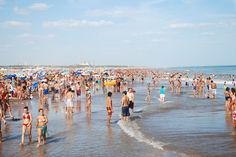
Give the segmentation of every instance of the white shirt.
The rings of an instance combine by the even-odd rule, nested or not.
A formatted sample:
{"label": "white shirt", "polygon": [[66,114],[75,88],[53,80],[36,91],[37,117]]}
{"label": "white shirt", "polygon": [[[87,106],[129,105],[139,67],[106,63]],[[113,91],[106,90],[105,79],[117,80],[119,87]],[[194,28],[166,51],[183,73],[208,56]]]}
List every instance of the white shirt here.
{"label": "white shirt", "polygon": [[133,92],[128,92],[127,95],[129,99],[129,101],[135,102],[134,101],[134,96]]}

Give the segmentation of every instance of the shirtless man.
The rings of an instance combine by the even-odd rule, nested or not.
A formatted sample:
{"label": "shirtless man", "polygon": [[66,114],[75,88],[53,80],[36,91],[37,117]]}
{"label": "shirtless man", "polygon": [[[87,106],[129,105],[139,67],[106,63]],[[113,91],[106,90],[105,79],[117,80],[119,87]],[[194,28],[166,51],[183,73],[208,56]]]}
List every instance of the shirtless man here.
{"label": "shirtless man", "polygon": [[127,92],[125,91],[124,90],[122,100],[121,100],[122,114],[122,120],[127,122],[128,120],[129,115],[130,117],[129,108],[129,99],[127,95]]}
{"label": "shirtless man", "polygon": [[211,84],[212,94],[213,98],[216,98],[216,90],[217,86],[216,83],[212,82],[214,81],[212,79]]}
{"label": "shirtless man", "polygon": [[43,94],[44,104],[48,104],[48,95],[49,93],[48,84],[44,82],[43,85]]}
{"label": "shirtless man", "polygon": [[54,85],[54,91],[53,91],[55,95],[55,99],[56,98],[60,99],[60,86],[58,82],[56,81]]}
{"label": "shirtless man", "polygon": [[66,94],[66,113],[70,113],[68,114],[73,113],[73,100],[72,102],[74,94],[72,93],[71,88],[69,88]]}

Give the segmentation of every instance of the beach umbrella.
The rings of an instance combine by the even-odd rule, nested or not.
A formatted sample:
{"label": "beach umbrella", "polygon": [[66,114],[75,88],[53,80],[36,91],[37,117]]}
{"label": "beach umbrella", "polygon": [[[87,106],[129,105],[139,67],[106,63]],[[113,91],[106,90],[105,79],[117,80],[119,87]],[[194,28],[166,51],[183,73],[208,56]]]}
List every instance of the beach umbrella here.
{"label": "beach umbrella", "polygon": [[6,74],[5,79],[11,79],[16,77],[16,74],[9,74],[11,75],[7,75]]}
{"label": "beach umbrella", "polygon": [[36,89],[38,86],[38,81],[34,82],[32,85],[32,89]]}
{"label": "beach umbrella", "polygon": [[77,70],[75,73],[76,76],[79,76],[83,73],[79,70]]}

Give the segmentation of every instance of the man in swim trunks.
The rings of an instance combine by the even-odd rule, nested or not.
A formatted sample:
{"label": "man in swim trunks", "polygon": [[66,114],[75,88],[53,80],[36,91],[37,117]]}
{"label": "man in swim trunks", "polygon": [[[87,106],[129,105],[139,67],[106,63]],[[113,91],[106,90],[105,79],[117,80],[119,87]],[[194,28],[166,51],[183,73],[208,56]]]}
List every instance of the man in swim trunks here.
{"label": "man in swim trunks", "polygon": [[130,117],[129,108],[129,99],[127,95],[127,92],[125,91],[124,90],[122,100],[121,100],[122,114],[122,120],[127,122],[128,120],[129,115]]}
{"label": "man in swim trunks", "polygon": [[212,82],[214,81],[212,79],[211,84],[212,94],[213,98],[216,98],[216,90],[217,86],[216,83]]}
{"label": "man in swim trunks", "polygon": [[48,93],[49,95],[48,85],[45,81],[43,84],[43,91],[44,103],[47,104],[48,104]]}
{"label": "man in swim trunks", "polygon": [[112,97],[112,92],[108,92],[108,94],[106,100],[106,106],[108,117],[108,127],[110,124],[110,122],[113,111],[112,102],[111,95]]}
{"label": "man in swim trunks", "polygon": [[54,85],[54,93],[56,98],[60,99],[60,86],[58,82],[56,81]]}

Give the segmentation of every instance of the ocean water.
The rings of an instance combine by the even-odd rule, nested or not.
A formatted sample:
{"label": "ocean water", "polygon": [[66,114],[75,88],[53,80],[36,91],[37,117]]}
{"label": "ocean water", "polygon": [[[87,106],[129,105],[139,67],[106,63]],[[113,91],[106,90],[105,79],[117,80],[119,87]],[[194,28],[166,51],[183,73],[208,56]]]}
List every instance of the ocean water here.
{"label": "ocean water", "polygon": [[214,74],[221,74],[236,75],[236,65],[231,65],[233,66],[203,66],[187,67],[176,67],[164,69],[167,70],[167,69],[169,70],[184,71],[192,73],[197,73]]}

